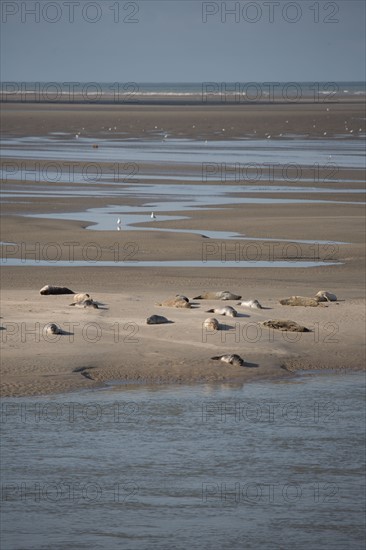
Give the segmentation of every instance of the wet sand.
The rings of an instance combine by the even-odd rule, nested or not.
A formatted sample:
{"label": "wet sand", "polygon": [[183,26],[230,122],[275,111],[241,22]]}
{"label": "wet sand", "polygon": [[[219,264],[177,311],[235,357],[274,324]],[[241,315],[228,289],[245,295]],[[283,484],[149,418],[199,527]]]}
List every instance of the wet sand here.
{"label": "wet sand", "polygon": [[[347,195],[347,187],[359,188],[360,171],[342,170],[342,177],[347,181],[326,186],[344,188],[344,193],[336,197],[327,192],[316,197],[338,203],[276,205],[258,204],[247,207],[235,203],[202,211],[186,211],[187,219],[173,222],[156,220],[155,227],[232,231],[253,237],[256,248],[249,248],[247,240],[214,241],[199,234],[155,232],[147,231],[87,231],[87,222],[20,217],[30,213],[74,212],[110,204],[140,204],[142,199],[93,196],[73,197],[14,198],[2,204],[2,241],[16,243],[19,249],[3,249],[3,255],[22,258],[26,249],[29,257],[50,253],[50,242],[61,248],[62,259],[70,259],[70,242],[74,260],[83,259],[91,242],[98,246],[104,260],[114,260],[116,253],[126,266],[106,268],[91,263],[86,267],[11,267],[4,264],[1,269],[2,305],[2,342],[1,391],[3,396],[48,394],[97,386],[111,380],[127,383],[192,383],[204,381],[237,381],[241,383],[260,377],[292,376],[293,371],[305,369],[361,370],[365,363],[363,343],[365,317],[364,284],[365,254],[364,250],[365,210],[359,196]],[[84,127],[86,135],[97,140],[113,121],[134,138],[153,133],[156,126],[179,137],[215,139],[220,127],[229,129],[226,137],[233,138],[254,128],[258,135],[282,132],[285,125],[291,132],[319,137],[325,131],[330,135],[344,132],[344,120],[354,121],[357,128],[363,115],[360,106],[343,104],[326,109],[324,105],[279,105],[251,107],[132,107],[116,109],[109,106],[82,106],[6,105],[2,112],[4,134],[9,136],[46,135],[53,131],[74,133]],[[193,298],[205,290],[227,290],[240,294],[245,299],[257,298],[267,309],[255,311],[236,306],[243,316],[232,319],[216,316],[227,328],[214,334],[206,334],[202,328],[206,309],[227,303],[198,301],[190,311],[154,306],[158,302],[178,293]],[[227,268],[226,259],[253,259],[253,251],[263,260],[283,259],[336,260],[341,265],[312,268]],[[128,266],[129,253],[137,260],[202,260],[209,250],[211,259],[222,260],[222,268],[141,268]],[[87,292],[105,305],[105,309],[93,310],[72,308],[70,296],[39,296],[39,289],[46,284],[67,286],[78,292]],[[312,296],[320,289],[331,290],[340,301],[313,308],[281,306],[277,300],[292,295]],[[264,330],[258,323],[269,318],[292,319],[310,328],[313,332],[296,335]],[[212,361],[210,357],[227,352],[239,353],[250,367],[239,369]],[[51,342],[43,334],[43,326],[53,321],[73,334],[60,336]],[[169,317],[172,325],[146,326],[145,319],[155,313]],[[315,242],[290,249],[282,239],[307,239]],[[16,181],[1,185],[5,191],[24,187],[24,182]],[[318,240],[341,241],[348,244],[334,245],[318,244]],[[30,190],[43,184],[26,182]],[[88,369],[84,373],[72,371],[83,366]],[[102,185],[93,185],[93,189],[103,190]],[[360,204],[345,204],[341,201],[354,201]]]}
{"label": "wet sand", "polygon": [[1,119],[4,134],[15,136],[43,136],[53,132],[62,132],[69,133],[73,136],[80,131],[84,136],[94,138],[124,134],[123,137],[141,138],[165,132],[171,137],[195,139],[224,139],[241,138],[245,135],[252,134],[259,138],[268,133],[273,136],[283,133],[308,135],[316,137],[323,136],[325,131],[328,136],[345,133],[345,127],[357,134],[360,127],[365,131],[363,104],[355,102],[344,103],[339,101],[331,104],[324,102],[258,105],[198,105],[194,106],[124,105],[77,105],[6,103],[2,105]]}

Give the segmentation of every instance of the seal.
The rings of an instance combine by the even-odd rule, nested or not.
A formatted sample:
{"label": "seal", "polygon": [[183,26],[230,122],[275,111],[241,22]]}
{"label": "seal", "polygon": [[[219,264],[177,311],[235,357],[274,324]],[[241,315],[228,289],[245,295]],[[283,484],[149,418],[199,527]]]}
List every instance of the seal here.
{"label": "seal", "polygon": [[46,334],[53,334],[51,335],[63,334],[63,332],[61,328],[57,325],[54,323],[50,323],[44,327],[44,330]]}
{"label": "seal", "polygon": [[66,287],[53,286],[49,285],[45,285],[45,286],[41,288],[40,293],[42,295],[51,295],[70,294],[75,294],[75,292]]}
{"label": "seal", "polygon": [[165,307],[186,308],[191,308],[191,304],[188,301],[177,295],[173,298],[165,300],[161,303],[157,303],[156,305]]}
{"label": "seal", "polygon": [[219,330],[220,328],[220,326],[218,320],[215,318],[207,318],[203,323],[203,327],[210,330]]}
{"label": "seal", "polygon": [[238,305],[255,309],[263,309],[261,304],[259,303],[257,299],[253,299],[255,300],[252,300],[241,302],[236,305]]}
{"label": "seal", "polygon": [[316,294],[315,298],[320,302],[324,302],[337,301],[337,299],[336,295],[328,291],[322,290],[321,290]]}
{"label": "seal", "polygon": [[82,301],[78,302],[74,302],[69,305],[72,306],[81,307],[85,308],[90,307],[97,309],[99,309],[99,307],[97,303],[91,298],[87,298]]}
{"label": "seal", "polygon": [[310,330],[294,321],[288,320],[279,320],[275,319],[273,320],[269,320],[259,323],[262,325],[271,328],[283,331],[300,332],[310,332]]}
{"label": "seal", "polygon": [[207,312],[216,314],[223,315],[231,317],[235,317],[237,316],[237,312],[234,308],[230,306],[225,306],[227,307],[220,308],[216,308],[208,310],[207,311]]}
{"label": "seal", "polygon": [[281,305],[297,306],[312,307],[316,307],[319,305],[319,301],[315,298],[304,297],[300,296],[291,296],[291,297],[283,299],[279,301]]}
{"label": "seal", "polygon": [[245,362],[244,361],[239,355],[235,354],[224,354],[226,355],[217,356],[210,358],[213,360],[220,360],[226,363],[230,364],[234,366],[245,366]]}
{"label": "seal", "polygon": [[197,297],[193,298],[194,300],[198,299],[203,300],[205,299],[210,300],[220,299],[221,300],[240,300],[241,296],[236,295],[230,292],[231,291],[224,290],[226,291],[210,292],[205,292]]}
{"label": "seal", "polygon": [[78,293],[80,294],[75,294],[73,298],[73,303],[80,303],[90,298],[90,295],[86,293]]}
{"label": "seal", "polygon": [[161,324],[168,323],[172,323],[172,321],[170,321],[165,317],[158,315],[153,315],[148,318],[147,317],[146,323],[150,325],[155,324]]}

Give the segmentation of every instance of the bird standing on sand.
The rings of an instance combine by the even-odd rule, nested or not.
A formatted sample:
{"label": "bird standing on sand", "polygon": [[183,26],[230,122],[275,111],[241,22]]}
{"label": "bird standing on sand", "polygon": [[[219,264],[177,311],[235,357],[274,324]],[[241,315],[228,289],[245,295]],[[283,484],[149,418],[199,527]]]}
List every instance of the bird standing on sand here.
{"label": "bird standing on sand", "polygon": [[121,224],[121,220],[119,217],[117,220],[117,225],[120,225]]}
{"label": "bird standing on sand", "polygon": [[156,219],[156,217],[153,211],[151,214],[151,219]]}

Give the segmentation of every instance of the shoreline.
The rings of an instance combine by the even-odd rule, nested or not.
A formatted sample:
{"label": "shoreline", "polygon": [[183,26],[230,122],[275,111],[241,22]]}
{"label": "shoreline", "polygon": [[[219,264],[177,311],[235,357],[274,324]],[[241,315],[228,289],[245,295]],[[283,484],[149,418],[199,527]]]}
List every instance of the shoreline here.
{"label": "shoreline", "polygon": [[173,381],[130,380],[116,380],[112,379],[95,382],[85,386],[75,382],[72,387],[64,389],[54,389],[40,390],[35,393],[26,392],[24,393],[19,393],[12,391],[9,394],[5,392],[0,392],[0,401],[4,403],[27,399],[31,399],[36,398],[40,399],[49,397],[57,402],[57,398],[70,398],[79,396],[86,392],[111,391],[117,392],[122,399],[125,391],[136,390],[144,390],[159,391],[159,390],[178,391],[184,389],[204,387],[208,387],[213,390],[226,387],[229,388],[241,388],[245,385],[258,382],[266,382],[266,383],[286,381],[299,382],[307,377],[328,376],[339,376],[346,377],[361,373],[365,376],[365,369],[361,367],[344,368],[340,367],[307,368],[291,370],[281,365],[282,372],[278,372],[274,375],[269,375],[246,377],[245,380],[236,377],[213,380],[200,379],[192,381],[183,381],[171,380]]}
{"label": "shoreline", "polygon": [[133,100],[129,99],[125,100],[123,98],[116,100],[112,97],[95,100],[88,100],[83,98],[80,93],[80,99],[54,99],[50,100],[44,99],[40,100],[28,98],[22,91],[18,93],[24,97],[17,98],[15,97],[2,99],[0,93],[0,105],[11,105],[26,104],[31,106],[38,105],[53,106],[57,105],[64,106],[79,106],[83,105],[88,106],[136,106],[181,107],[199,107],[204,109],[205,107],[226,106],[240,107],[247,106],[258,106],[262,105],[267,107],[281,105],[307,105],[322,104],[334,106],[341,103],[345,105],[359,105],[365,103],[365,97],[343,97],[340,99],[314,100],[309,97],[293,100],[276,98],[275,100],[266,99],[252,100],[230,100],[218,98],[210,98],[207,102],[202,99],[201,94],[197,94],[193,97],[189,98],[185,97],[181,99],[177,97],[173,99],[168,96],[164,97],[148,98],[142,95]]}

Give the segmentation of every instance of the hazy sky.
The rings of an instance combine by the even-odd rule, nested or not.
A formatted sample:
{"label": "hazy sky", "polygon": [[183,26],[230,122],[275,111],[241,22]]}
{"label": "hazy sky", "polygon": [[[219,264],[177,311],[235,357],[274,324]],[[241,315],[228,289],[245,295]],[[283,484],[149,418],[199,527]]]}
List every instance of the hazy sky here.
{"label": "hazy sky", "polygon": [[202,2],[198,0],[139,0],[133,1],[101,0],[97,2],[80,0],[27,1],[1,0],[1,80],[6,81],[148,82],[262,81],[306,81],[365,80],[365,2],[361,0],[313,1],[299,0],[295,2],[276,0]]}

